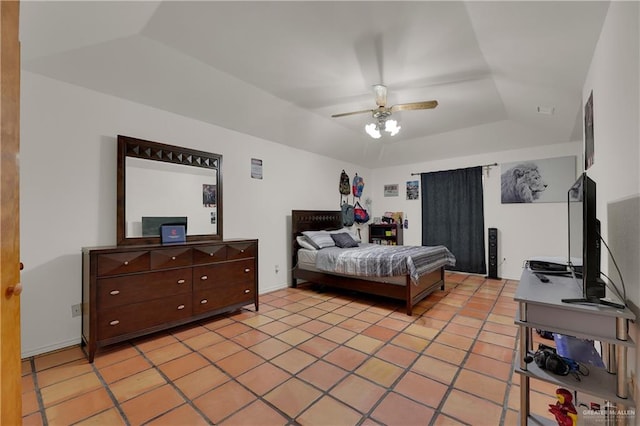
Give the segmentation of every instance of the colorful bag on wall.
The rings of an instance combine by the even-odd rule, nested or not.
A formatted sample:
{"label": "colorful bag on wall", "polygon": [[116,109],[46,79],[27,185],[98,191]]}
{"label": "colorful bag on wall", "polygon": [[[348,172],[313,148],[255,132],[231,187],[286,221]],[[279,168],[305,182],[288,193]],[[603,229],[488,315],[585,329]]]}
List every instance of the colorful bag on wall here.
{"label": "colorful bag on wall", "polygon": [[340,194],[345,195],[349,195],[351,192],[350,181],[349,177],[345,171],[344,169],[343,169],[340,176],[339,188]]}
{"label": "colorful bag on wall", "polygon": [[352,190],[354,197],[356,197],[360,198],[362,194],[364,185],[364,181],[362,177],[358,176],[356,172],[352,185]]}
{"label": "colorful bag on wall", "polygon": [[367,210],[362,207],[359,202],[356,202],[354,206],[354,221],[359,224],[362,224],[368,222],[370,218],[368,213]]}

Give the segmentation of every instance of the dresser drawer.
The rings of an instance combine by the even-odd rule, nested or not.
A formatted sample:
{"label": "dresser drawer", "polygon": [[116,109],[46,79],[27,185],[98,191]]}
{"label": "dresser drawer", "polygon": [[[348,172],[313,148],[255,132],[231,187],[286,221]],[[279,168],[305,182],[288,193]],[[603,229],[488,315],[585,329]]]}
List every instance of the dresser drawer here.
{"label": "dresser drawer", "polygon": [[170,296],[183,293],[190,293],[192,289],[192,268],[183,268],[174,270],[153,272],[144,274],[138,274],[109,278],[102,278],[97,280],[97,310],[101,311],[108,308]]}
{"label": "dresser drawer", "polygon": [[237,283],[231,284],[225,283],[221,283],[209,288],[200,290],[194,291],[193,296],[193,311],[194,315],[204,313],[213,310],[243,302],[250,303],[254,301],[254,282],[247,282],[245,283]]}
{"label": "dresser drawer", "polygon": [[195,267],[193,269],[193,282],[194,290],[208,287],[223,283],[253,282],[256,275],[254,258],[253,259],[242,260]]}
{"label": "dresser drawer", "polygon": [[227,244],[227,260],[241,259],[244,258],[256,257],[257,251],[257,245],[252,242],[246,242],[240,243]]}
{"label": "dresser drawer", "polygon": [[227,257],[227,249],[226,245],[222,244],[218,244],[216,245],[199,246],[193,248],[193,264],[203,264],[216,262],[225,261]]}
{"label": "dresser drawer", "polygon": [[116,275],[137,272],[149,271],[150,265],[150,255],[149,251],[131,251],[129,252],[125,252],[105,254],[101,254],[97,256],[97,276]]}
{"label": "dresser drawer", "polygon": [[181,248],[154,250],[150,251],[150,267],[152,270],[172,268],[174,267],[191,266],[192,262],[192,249],[183,247]]}
{"label": "dresser drawer", "polygon": [[100,313],[98,320],[97,331],[98,339],[106,339],[129,333],[136,332],[165,323],[182,319],[192,316],[192,295],[188,294],[181,295],[141,302],[119,307],[108,309]]}

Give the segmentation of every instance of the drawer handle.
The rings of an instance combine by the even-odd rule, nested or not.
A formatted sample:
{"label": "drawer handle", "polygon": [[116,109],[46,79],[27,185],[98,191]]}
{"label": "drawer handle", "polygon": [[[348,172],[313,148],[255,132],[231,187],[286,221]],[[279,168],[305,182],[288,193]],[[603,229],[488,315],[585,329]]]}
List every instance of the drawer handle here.
{"label": "drawer handle", "polygon": [[115,326],[119,324],[121,322],[118,320],[114,320],[109,323],[111,326]]}
{"label": "drawer handle", "polygon": [[178,305],[177,308],[179,310],[181,310],[185,308],[185,305],[181,304],[182,305]]}
{"label": "drawer handle", "polygon": [[203,280],[203,281],[208,279],[208,276],[204,275],[199,279]]}
{"label": "drawer handle", "polygon": [[173,256],[172,255],[171,260],[176,260],[176,258],[177,257]]}
{"label": "drawer handle", "polygon": [[129,265],[129,261],[124,261],[124,263],[122,264],[126,265],[124,266]]}
{"label": "drawer handle", "polygon": [[249,268],[247,268],[243,271],[246,273],[250,272],[252,270]]}
{"label": "drawer handle", "polygon": [[177,284],[184,284],[185,282],[185,280],[183,279],[179,279],[177,282]]}
{"label": "drawer handle", "polygon": [[241,249],[240,252],[243,253],[246,251],[243,249]]}
{"label": "drawer handle", "polygon": [[208,303],[208,300],[207,299],[203,299],[199,302],[202,304],[204,304]]}
{"label": "drawer handle", "polygon": [[214,253],[209,253],[209,256],[214,256]]}
{"label": "drawer handle", "polygon": [[250,293],[250,289],[245,289],[244,292],[246,294]]}
{"label": "drawer handle", "polygon": [[121,292],[118,290],[112,290],[110,293],[110,295],[117,295]]}

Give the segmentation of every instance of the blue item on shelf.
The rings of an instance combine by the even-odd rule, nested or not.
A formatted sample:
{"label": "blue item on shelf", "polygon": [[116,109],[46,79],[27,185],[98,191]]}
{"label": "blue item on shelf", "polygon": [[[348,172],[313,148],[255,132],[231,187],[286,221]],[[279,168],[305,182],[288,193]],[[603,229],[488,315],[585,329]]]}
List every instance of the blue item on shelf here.
{"label": "blue item on shelf", "polygon": [[593,340],[579,339],[575,337],[562,335],[554,333],[554,339],[558,355],[568,358],[580,363],[605,368],[604,364],[600,355],[597,351],[596,351]]}

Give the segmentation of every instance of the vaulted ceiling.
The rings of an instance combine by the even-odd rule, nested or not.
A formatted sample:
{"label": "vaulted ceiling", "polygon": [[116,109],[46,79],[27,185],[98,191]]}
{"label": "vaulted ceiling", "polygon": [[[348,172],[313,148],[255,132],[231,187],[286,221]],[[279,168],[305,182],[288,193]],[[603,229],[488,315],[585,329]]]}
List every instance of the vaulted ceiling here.
{"label": "vaulted ceiling", "polygon": [[[582,88],[608,7],[608,2],[586,1],[409,2],[391,1],[255,1],[135,1],[22,1],[21,10],[22,68],[28,71],[286,145],[373,168],[421,162],[436,159],[582,140]],[[383,82],[389,89],[388,105],[437,99],[437,109],[394,112],[402,129],[398,135],[372,139],[362,129],[372,118],[369,113],[331,119],[332,114],[376,108],[371,86]]]}

